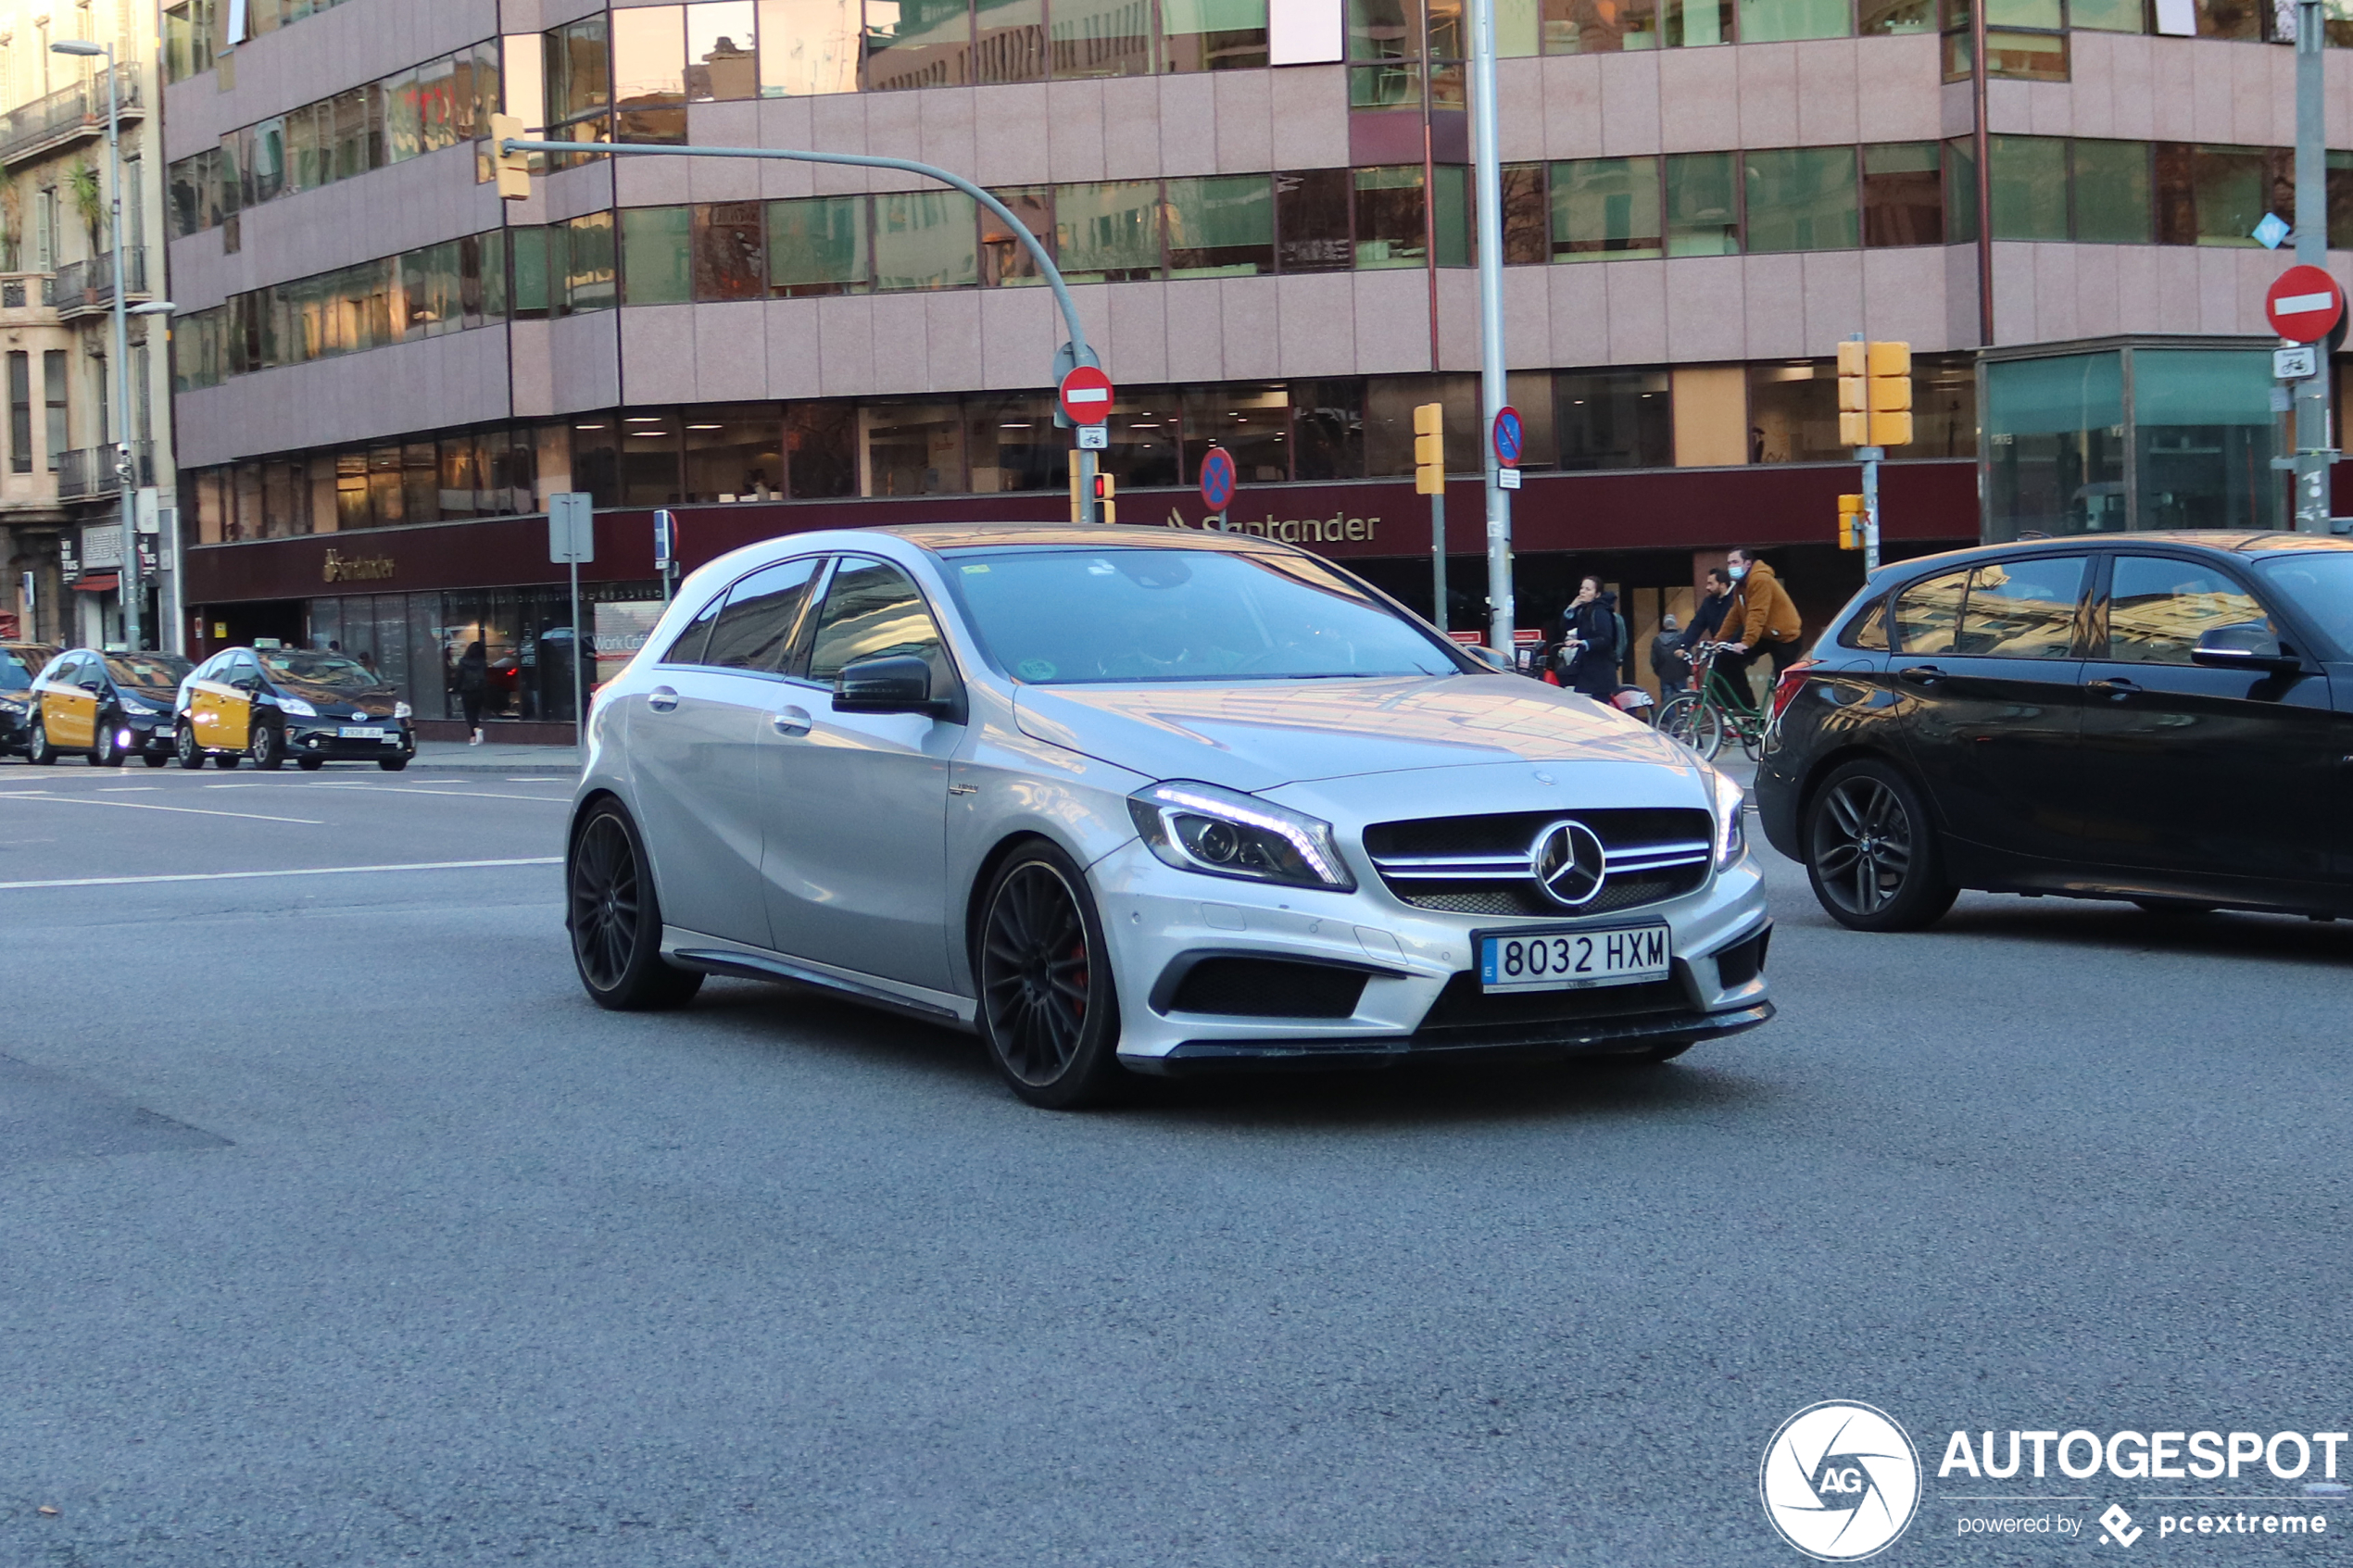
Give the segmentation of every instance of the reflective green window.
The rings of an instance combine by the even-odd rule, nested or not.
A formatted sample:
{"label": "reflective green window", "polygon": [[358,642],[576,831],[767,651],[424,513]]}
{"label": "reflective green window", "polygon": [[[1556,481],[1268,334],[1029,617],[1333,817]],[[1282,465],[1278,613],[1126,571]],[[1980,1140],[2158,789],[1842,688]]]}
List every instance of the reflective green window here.
{"label": "reflective green window", "polygon": [[767,205],[769,293],[780,298],[865,292],[868,280],[866,214],[867,196],[844,195],[774,201]]}
{"label": "reflective green window", "polygon": [[2063,240],[2069,237],[2068,205],[2068,150],[2065,139],[1998,135],[1991,137],[1991,206],[1994,237],[1998,240]]}
{"label": "reflective green window", "polygon": [[1661,200],[1658,160],[1650,157],[1567,161],[1553,165],[1551,186],[1551,253],[1555,259],[1592,259],[1655,257],[1662,253]]}
{"label": "reflective green window", "polygon": [[1144,281],[1158,277],[1161,264],[1160,193],[1157,181],[1063,184],[1055,189],[1056,260],[1070,282]]}
{"label": "reflective green window", "polygon": [[1265,174],[1169,180],[1166,184],[1168,259],[1171,277],[1238,275],[1269,272],[1274,269],[1273,180]]}
{"label": "reflective green window", "polygon": [[2082,242],[2146,244],[2152,239],[2152,179],[2148,146],[2145,143],[2080,140],[2073,144],[2074,237]]}
{"label": "reflective green window", "polygon": [[1856,153],[1852,146],[1772,150],[1748,153],[1745,159],[1746,245],[1751,253],[1854,248],[1860,244],[1860,220]]}
{"label": "reflective green window", "polygon": [[621,212],[622,257],[624,303],[635,305],[684,303],[693,298],[689,263],[691,238],[690,210],[685,207],[623,208]]}
{"label": "reflective green window", "polygon": [[1849,0],[1738,0],[1738,36],[1743,43],[1775,42],[1846,37],[1853,31],[1853,19]]}
{"label": "reflective green window", "polygon": [[1736,254],[1740,251],[1736,157],[1730,153],[1678,154],[1666,158],[1666,220],[1667,254],[1672,257]]}
{"label": "reflective green window", "polygon": [[925,290],[975,285],[977,280],[975,202],[960,192],[887,193],[873,197],[875,215],[873,246],[876,288],[887,290]]}
{"label": "reflective green window", "polygon": [[1189,71],[1265,68],[1268,62],[1266,0],[1160,0],[1163,70]]}

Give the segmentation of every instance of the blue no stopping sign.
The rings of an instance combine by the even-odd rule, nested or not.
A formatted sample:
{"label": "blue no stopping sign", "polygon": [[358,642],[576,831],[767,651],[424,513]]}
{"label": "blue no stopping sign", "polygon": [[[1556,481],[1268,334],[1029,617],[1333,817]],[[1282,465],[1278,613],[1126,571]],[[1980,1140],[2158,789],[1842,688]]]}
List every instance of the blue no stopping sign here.
{"label": "blue no stopping sign", "polygon": [[1224,512],[1232,502],[1237,482],[1236,469],[1231,456],[1223,447],[1212,446],[1201,460],[1200,491],[1205,506],[1211,513]]}
{"label": "blue no stopping sign", "polygon": [[1524,448],[1523,428],[1520,415],[1516,408],[1506,406],[1499,410],[1494,420],[1492,437],[1494,449],[1500,465],[1507,468],[1516,467],[1519,461]]}

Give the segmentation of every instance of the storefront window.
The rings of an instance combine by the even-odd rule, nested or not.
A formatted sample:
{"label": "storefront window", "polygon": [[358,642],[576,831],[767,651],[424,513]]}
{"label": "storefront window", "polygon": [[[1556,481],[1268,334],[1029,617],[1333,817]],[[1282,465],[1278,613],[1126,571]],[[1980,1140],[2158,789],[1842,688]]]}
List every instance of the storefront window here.
{"label": "storefront window", "polygon": [[1871,144],[1862,148],[1863,241],[1871,247],[1941,245],[1944,235],[1944,205],[1940,171],[1940,150],[1936,142]]}
{"label": "storefront window", "polygon": [[1735,155],[1729,153],[1678,154],[1666,158],[1666,211],[1667,255],[1674,257],[1737,254],[1741,248]]}
{"label": "storefront window", "polygon": [[1268,64],[1267,0],[1160,0],[1163,70],[1180,72],[1265,68]]}
{"label": "storefront window", "polygon": [[1288,390],[1292,415],[1291,453],[1293,479],[1305,481],[1359,479],[1365,474],[1365,383],[1359,379],[1294,382]]}
{"label": "storefront window", "polygon": [[778,297],[799,297],[865,292],[868,286],[867,196],[847,195],[777,201],[767,205],[767,251],[770,293]]}
{"label": "storefront window", "polygon": [[2070,534],[2124,529],[2124,420],[2120,355],[2108,352],[1991,363],[1986,366],[1988,411],[1987,527],[1990,540],[2009,540],[2027,533]]}
{"label": "storefront window", "polygon": [[861,493],[869,495],[908,495],[965,493],[962,411],[953,404],[908,403],[864,406],[859,408],[862,460]]}
{"label": "storefront window", "polygon": [[1054,399],[1048,395],[1020,394],[1006,395],[985,395],[966,401],[972,489],[977,494],[1066,489],[1068,483],[1068,436],[1053,425]]}
{"label": "storefront window", "polygon": [[861,492],[857,413],[848,403],[793,404],[786,414],[786,476],[793,500],[854,495]]}
{"label": "storefront window", "polygon": [[1348,270],[1353,260],[1351,217],[1353,184],[1351,171],[1343,168],[1280,172],[1274,177],[1279,270],[1287,273]]}
{"label": "storefront window", "polygon": [[1760,463],[1830,461],[1852,458],[1850,451],[1840,444],[1836,382],[1834,361],[1748,367],[1749,461]]}
{"label": "storefront window", "polygon": [[571,489],[590,494],[597,508],[622,505],[621,448],[618,421],[610,416],[574,420],[571,438]]}
{"label": "storefront window", "polygon": [[1177,396],[1164,391],[1149,391],[1115,403],[1108,419],[1110,445],[1099,463],[1099,471],[1109,474],[1122,490],[1146,486],[1165,486],[1179,483],[1179,446],[1182,433]]}
{"label": "storefront window", "polygon": [[1275,266],[1274,182],[1265,174],[1174,179],[1167,182],[1168,259],[1171,277],[1244,275],[1272,272]]}
{"label": "storefront window", "polygon": [[1672,408],[1667,373],[1663,370],[1613,370],[1561,373],[1554,378],[1553,402],[1557,432],[1558,467],[1567,470],[1668,467],[1673,463]]}
{"label": "storefront window", "polygon": [[681,501],[680,421],[672,415],[639,414],[623,417],[620,449],[621,486],[620,504],[626,507],[660,507]]}
{"label": "storefront window", "polygon": [[2268,465],[2275,446],[2276,416],[2271,410],[2268,355],[2259,350],[2234,352],[2140,349],[2131,353],[2137,490],[2135,528],[2165,530],[2272,529],[2282,526],[2283,489]]}
{"label": "storefront window", "polygon": [[773,499],[782,495],[785,470],[782,419],[773,405],[689,409],[685,416],[686,500],[689,502],[724,502]]}
{"label": "storefront window", "polygon": [[1243,484],[1281,483],[1291,477],[1288,447],[1292,423],[1289,393],[1284,386],[1239,384],[1188,390],[1182,394],[1184,480],[1198,480],[1202,459],[1212,445],[1223,447],[1233,458],[1239,481]]}
{"label": "storefront window", "polygon": [[1856,151],[1843,146],[1751,152],[1745,156],[1745,247],[1752,253],[1851,249],[1860,243]]}
{"label": "storefront window", "polygon": [[948,190],[878,194],[872,198],[875,215],[873,248],[876,287],[885,290],[928,290],[975,285],[978,274],[975,244],[975,203],[963,194]]}
{"label": "storefront window", "polygon": [[1658,257],[1661,253],[1661,202],[1658,160],[1650,157],[1578,160],[1554,164],[1551,171],[1551,255],[1557,259],[1600,259]]}
{"label": "storefront window", "polygon": [[759,0],[758,44],[761,95],[771,97],[854,92],[858,84],[861,0]]}
{"label": "storefront window", "polygon": [[1477,471],[1479,459],[1479,418],[1478,377],[1466,374],[1376,378],[1365,384],[1364,431],[1367,474],[1375,479],[1409,475],[1414,472],[1414,408],[1434,401],[1442,404],[1441,430],[1450,471]]}

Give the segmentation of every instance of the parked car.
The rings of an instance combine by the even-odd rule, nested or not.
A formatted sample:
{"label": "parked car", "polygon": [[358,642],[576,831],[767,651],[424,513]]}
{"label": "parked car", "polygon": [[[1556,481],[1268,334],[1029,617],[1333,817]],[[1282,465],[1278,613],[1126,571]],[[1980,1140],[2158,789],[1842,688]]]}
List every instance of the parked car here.
{"label": "parked car", "polygon": [[1762,829],[1775,847],[1806,864],[1818,900],[1835,920],[1862,931],[1915,930],[1940,918],[1961,888],[2128,900],[2170,915],[2227,907],[2328,916],[2353,913],[2353,834],[2342,804],[2353,769],[2353,541],[2290,533],[2145,533],[2038,541],[1959,551],[1881,568],[1776,688],[1775,719],[1755,781]]}
{"label": "parked car", "polygon": [[60,650],[52,645],[22,640],[0,641],[0,757],[23,752],[31,711],[33,679]]}
{"label": "parked car", "polygon": [[201,769],[208,759],[229,770],[249,756],[258,769],[276,770],[291,758],[304,771],[315,771],[330,760],[372,760],[385,771],[401,771],[414,754],[410,706],[372,671],[343,654],[276,647],[237,647],[218,652],[190,674],[179,688],[173,735],[175,756],[183,769]]}
{"label": "parked car", "polygon": [[568,925],[583,985],[606,1008],[680,1006],[711,972],[796,982],[978,1033],[1013,1091],[1036,1105],[1076,1106],[1110,1092],[1122,1076],[1246,1066],[1389,1064],[1414,1056],[1604,1054],[1653,1062],[1768,1021],[1768,914],[1732,782],[1639,722],[1577,695],[1497,672],[1357,579],[1304,551],[1240,535],[997,523],[798,534],[742,549],[695,573],[631,665],[599,693],[568,841]]}
{"label": "parked car", "polygon": [[32,682],[25,732],[27,759],[38,765],[53,764],[61,754],[81,753],[94,766],[119,766],[130,756],[140,756],[150,767],[161,767],[170,756],[170,717],[176,688],[189,669],[188,660],[168,653],[107,653],[82,647],[57,654]]}

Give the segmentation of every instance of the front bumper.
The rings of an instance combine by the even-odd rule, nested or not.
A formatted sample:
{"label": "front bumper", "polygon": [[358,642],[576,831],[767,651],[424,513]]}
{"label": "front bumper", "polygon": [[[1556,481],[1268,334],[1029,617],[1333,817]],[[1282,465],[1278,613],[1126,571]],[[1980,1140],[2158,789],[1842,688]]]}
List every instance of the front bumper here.
{"label": "front bumper", "polygon": [[[290,757],[315,757],[333,760],[370,760],[414,756],[415,745],[407,721],[386,721],[363,724],[357,721],[326,719],[313,720],[291,719],[285,724],[286,754]],[[382,729],[384,739],[345,737],[340,732],[346,726]]]}
{"label": "front bumper", "polygon": [[[1208,877],[1170,868],[1132,840],[1090,868],[1120,993],[1122,1063],[1142,1073],[1168,1073],[1239,1065],[1340,1065],[1392,1062],[1418,1057],[1545,1056],[1630,1053],[1665,1041],[1718,1037],[1764,1024],[1773,1012],[1761,966],[1769,928],[1760,873],[1748,857],[1683,897],[1581,921],[1527,920],[1527,927],[1605,929],[1663,921],[1668,927],[1673,972],[1666,979],[1581,990],[1488,997],[1479,991],[1474,933],[1511,927],[1509,920],[1419,909],[1395,898],[1376,880],[1349,893],[1286,888]],[[1205,959],[1290,960],[1365,976],[1348,1016],[1305,1018],[1186,1010],[1181,976]]]}

